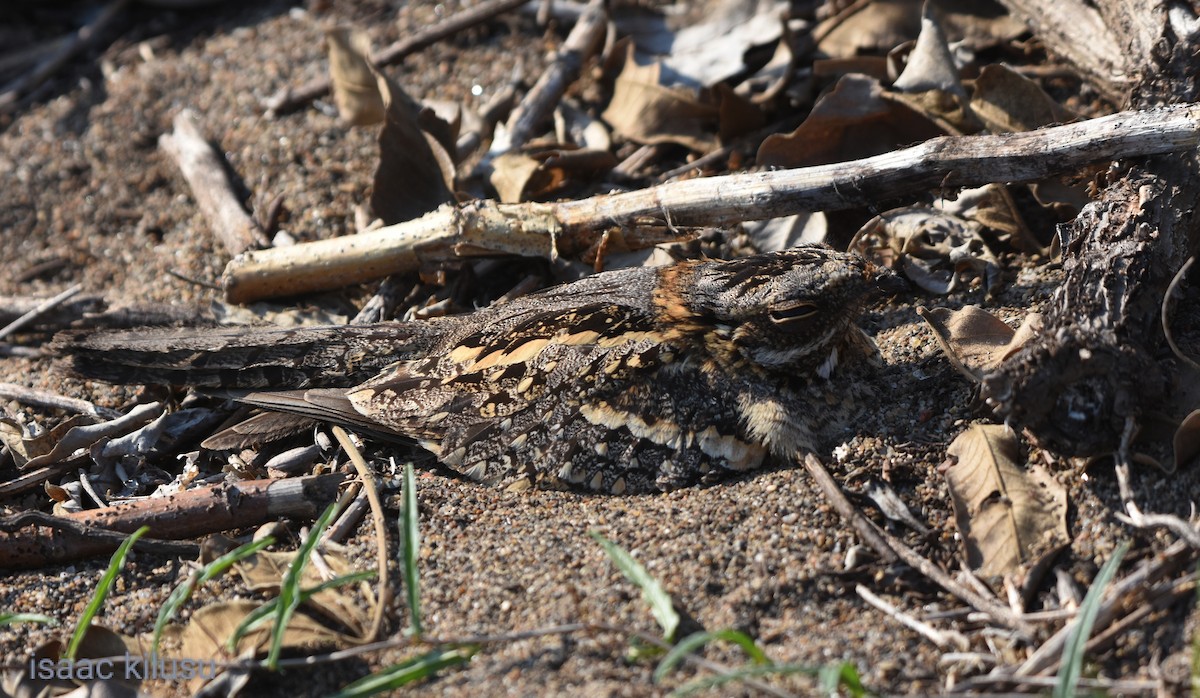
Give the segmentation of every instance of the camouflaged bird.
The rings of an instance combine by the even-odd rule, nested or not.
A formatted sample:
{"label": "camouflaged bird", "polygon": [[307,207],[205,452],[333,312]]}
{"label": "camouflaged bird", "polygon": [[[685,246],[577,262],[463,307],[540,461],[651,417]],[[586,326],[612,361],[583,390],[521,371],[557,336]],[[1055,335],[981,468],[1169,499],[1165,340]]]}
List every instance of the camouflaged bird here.
{"label": "camouflaged bird", "polygon": [[853,324],[873,290],[903,286],[892,272],[823,246],[806,246],[729,261],[685,261],[668,267],[613,270],[465,315],[413,322],[313,328],[78,333],[57,340],[59,350],[71,355],[76,373],[112,382],[159,382],[225,389],[258,389],[234,393],[244,403],[344,424],[377,436],[412,439],[453,470],[486,483],[522,478],[615,494],[667,490],[759,467],[769,456],[788,462],[835,436],[857,404],[856,380],[834,381],[838,364],[860,363],[876,355],[873,343]]}

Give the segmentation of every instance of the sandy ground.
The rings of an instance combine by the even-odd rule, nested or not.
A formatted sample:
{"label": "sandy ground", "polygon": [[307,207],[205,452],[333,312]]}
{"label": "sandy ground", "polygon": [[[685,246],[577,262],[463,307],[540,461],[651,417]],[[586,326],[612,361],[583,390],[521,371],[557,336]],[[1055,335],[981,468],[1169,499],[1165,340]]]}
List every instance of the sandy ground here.
{"label": "sandy ground", "polygon": [[[167,273],[215,281],[226,260],[156,141],[180,107],[193,107],[258,202],[282,194],[290,214],[283,226],[301,240],[342,234],[353,230],[354,206],[367,200],[376,153],[373,131],[341,127],[327,102],[274,121],[261,115],[259,101],[287,83],[300,83],[325,69],[319,23],[337,17],[368,29],[378,46],[435,17],[434,4],[423,1],[394,14],[387,3],[334,3],[321,17],[279,1],[174,13],[138,6],[117,42],[65,71],[43,97],[8,121],[0,140],[0,239],[6,254],[0,294],[51,294],[75,283],[118,299],[207,305],[218,295]],[[847,560],[858,557],[857,539],[800,468],[780,467],[717,486],[643,497],[604,497],[542,491],[516,493],[487,489],[430,469],[419,476],[422,590],[427,630],[437,638],[502,633],[576,622],[607,623],[654,633],[656,625],[635,587],[622,577],[587,533],[595,529],[631,552],[662,582],[684,612],[705,629],[737,628],[756,638],[772,660],[818,666],[849,660],[874,692],[918,694],[938,692],[967,666],[939,661],[944,650],[865,604],[854,591],[860,583],[918,618],[964,607],[910,570],[865,560],[847,571]],[[878,340],[887,363],[878,376],[878,394],[830,467],[856,504],[937,564],[958,570],[960,547],[941,465],[948,442],[977,415],[971,388],[942,358],[914,306],[982,303],[980,291],[943,298],[907,297],[870,309],[862,323]],[[663,685],[652,684],[653,660],[628,660],[629,640],[618,632],[590,632],[489,645],[467,667],[447,671],[427,689],[449,695],[645,695],[665,692],[695,674],[686,669]],[[531,19],[513,17],[434,46],[409,59],[397,73],[414,95],[479,103],[508,78],[517,64],[536,75],[548,45]],[[1112,516],[1120,508],[1110,464],[1092,466],[1050,459],[1056,477],[1069,487],[1072,546],[1058,559],[1061,571],[1083,589],[1121,539],[1136,542],[1125,568],[1165,547],[1167,536],[1132,532]],[[1195,620],[1185,602],[1128,629],[1090,674],[1147,678],[1187,660]],[[94,588],[104,563],[95,561],[0,576],[0,611],[44,612],[71,628]],[[125,633],[145,632],[186,562],[135,554],[106,606],[101,622]],[[254,677],[255,695],[318,695],[412,653],[396,650],[334,665]],[[66,380],[47,360],[0,359],[0,379],[53,390],[116,407],[133,391]],[[1185,515],[1198,476],[1193,468],[1167,478],[1153,471],[1135,474],[1137,493],[1156,510]],[[989,307],[1013,322],[1047,297],[1054,270],[1013,270],[1006,275],[1006,292]],[[924,535],[885,519],[860,492],[871,479],[889,483],[930,532]],[[11,663],[65,630],[23,626],[0,630],[0,645]],[[250,595],[231,578],[198,595],[192,609],[219,598]],[[978,625],[959,618],[932,623],[972,633],[973,650],[987,651]],[[369,522],[350,546],[357,560],[374,559]],[[806,695],[816,687],[809,677],[771,678],[783,689]],[[1027,650],[1003,637],[992,639],[1002,656],[1017,661]],[[44,504],[41,492],[1,504],[10,512]],[[733,665],[744,661],[738,651],[718,646],[705,655]],[[58,415],[9,403],[7,409],[47,422]],[[403,632],[404,607],[389,611],[388,633]],[[320,301],[345,307],[364,296],[361,290]],[[23,270],[61,258],[50,272],[23,279]],[[181,693],[182,685],[146,685],[155,694]],[[1051,574],[1040,588],[1046,598],[1056,582]]]}

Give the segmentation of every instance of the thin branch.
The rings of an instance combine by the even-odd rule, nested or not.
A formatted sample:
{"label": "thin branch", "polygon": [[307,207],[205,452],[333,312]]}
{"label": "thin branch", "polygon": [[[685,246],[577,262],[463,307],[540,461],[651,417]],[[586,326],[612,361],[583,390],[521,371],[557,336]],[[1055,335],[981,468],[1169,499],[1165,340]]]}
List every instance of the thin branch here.
{"label": "thin branch", "polygon": [[419,268],[421,263],[479,254],[511,254],[552,257],[586,251],[602,231],[619,226],[631,249],[663,242],[665,221],[684,228],[721,225],[786,216],[803,211],[839,209],[871,204],[915,191],[1039,179],[1101,161],[1192,148],[1200,141],[1200,106],[1184,105],[1143,111],[1125,112],[1084,122],[1021,133],[992,136],[940,137],[907,149],[855,161],[805,168],[737,174],[668,183],[642,190],[559,203],[498,204],[489,200],[440,208],[414,220],[355,235],[245,253],[228,263],[222,280],[229,300],[234,303],[329,289]]}
{"label": "thin branch", "polygon": [[14,320],[0,330],[0,341],[33,322],[40,317],[76,295],[82,289],[82,285],[76,284],[57,295],[46,300]]}
{"label": "thin branch", "polygon": [[109,26],[122,12],[131,0],[114,0],[101,11],[92,22],[81,27],[56,45],[55,50],[33,70],[0,88],[0,113],[12,112],[19,105],[19,98],[47,80],[76,55],[89,48],[102,36]]}
{"label": "thin branch", "polygon": [[[148,524],[156,537],[169,539],[188,538],[231,529],[255,526],[285,516],[315,517],[327,502],[335,498],[337,488],[344,478],[340,473],[311,477],[229,483],[157,497],[148,497],[123,502],[101,509],[82,511],[55,518],[52,522],[25,518],[25,513],[0,521],[0,555],[6,570],[35,568],[110,553],[133,531]],[[24,530],[27,524],[52,527],[48,533],[43,529]],[[98,536],[96,530],[110,531],[113,536]],[[57,526],[58,518],[67,523]]]}
{"label": "thin branch", "polygon": [[267,245],[265,237],[253,219],[245,210],[228,177],[224,161],[208,142],[196,124],[197,115],[191,109],[184,109],[173,119],[174,133],[164,133],[159,139],[159,146],[176,162],[189,186],[200,209],[207,221],[211,231],[231,254],[235,255],[254,247]]}
{"label": "thin branch", "polygon": [[86,400],[68,397],[51,392],[10,383],[0,383],[0,399],[12,400],[31,406],[54,409],[58,409],[77,414],[89,414],[108,420],[119,418],[122,414],[115,410],[98,406]]}
{"label": "thin branch", "polygon": [[388,552],[386,526],[376,480],[373,473],[358,449],[344,429],[335,425],[332,429],[333,434],[347,454],[359,475],[364,492],[369,500],[375,532],[378,575],[376,601],[373,613],[371,631],[362,638],[366,642],[371,642],[380,635],[386,609],[390,605],[391,595],[391,587],[389,581]]}
{"label": "thin branch", "polygon": [[553,62],[512,112],[507,123],[508,138],[507,149],[518,148],[528,142],[548,120],[569,86],[577,79],[587,58],[594,53],[603,42],[608,18],[604,0],[592,0],[580,21],[576,23]]}
{"label": "thin branch", "polygon": [[[897,538],[880,529],[863,514],[852,506],[818,459],[810,454],[804,460],[805,465],[834,507],[863,537],[864,541],[886,560],[899,559],[942,588],[978,610],[988,615],[996,622],[1031,637],[1035,634],[1033,626],[994,598],[986,596],[957,582],[947,573],[917,553]],[[871,530],[871,534],[864,534],[865,530]]]}
{"label": "thin branch", "polygon": [[940,648],[952,645],[959,651],[965,651],[969,646],[969,642],[965,636],[956,631],[940,631],[930,625],[902,612],[895,606],[887,602],[859,583],[855,588],[856,593],[866,602],[908,628],[928,639]]}

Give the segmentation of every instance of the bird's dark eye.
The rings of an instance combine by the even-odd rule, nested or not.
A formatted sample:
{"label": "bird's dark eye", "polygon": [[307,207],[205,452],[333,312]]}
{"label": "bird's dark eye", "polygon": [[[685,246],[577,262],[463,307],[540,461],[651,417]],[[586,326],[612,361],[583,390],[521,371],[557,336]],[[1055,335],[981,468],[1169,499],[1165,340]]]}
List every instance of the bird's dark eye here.
{"label": "bird's dark eye", "polygon": [[769,316],[773,323],[786,325],[792,323],[798,323],[807,320],[816,316],[819,311],[815,303],[808,302],[799,302],[785,307],[776,308],[769,311]]}

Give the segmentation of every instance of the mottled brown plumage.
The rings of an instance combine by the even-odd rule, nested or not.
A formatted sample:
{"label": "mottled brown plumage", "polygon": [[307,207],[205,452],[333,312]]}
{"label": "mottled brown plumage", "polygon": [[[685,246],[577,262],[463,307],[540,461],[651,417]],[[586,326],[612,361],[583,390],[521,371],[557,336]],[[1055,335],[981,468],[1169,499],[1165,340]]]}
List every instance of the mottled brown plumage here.
{"label": "mottled brown plumage", "polygon": [[377,435],[413,439],[452,469],[485,483],[525,477],[544,484],[564,483],[593,491],[616,493],[670,489],[757,467],[768,457],[790,460],[835,436],[857,404],[854,379],[835,380],[834,367],[861,364],[875,352],[871,343],[853,323],[873,289],[893,283],[895,276],[852,255],[815,245],[730,261],[688,261],[660,269],[640,268],[603,273],[470,314],[421,322],[280,330],[240,329],[183,333],[172,331],[79,334],[58,340],[59,349],[71,355],[75,372],[113,382],[162,382],[231,389],[254,388],[237,396],[249,404],[349,425]]}

